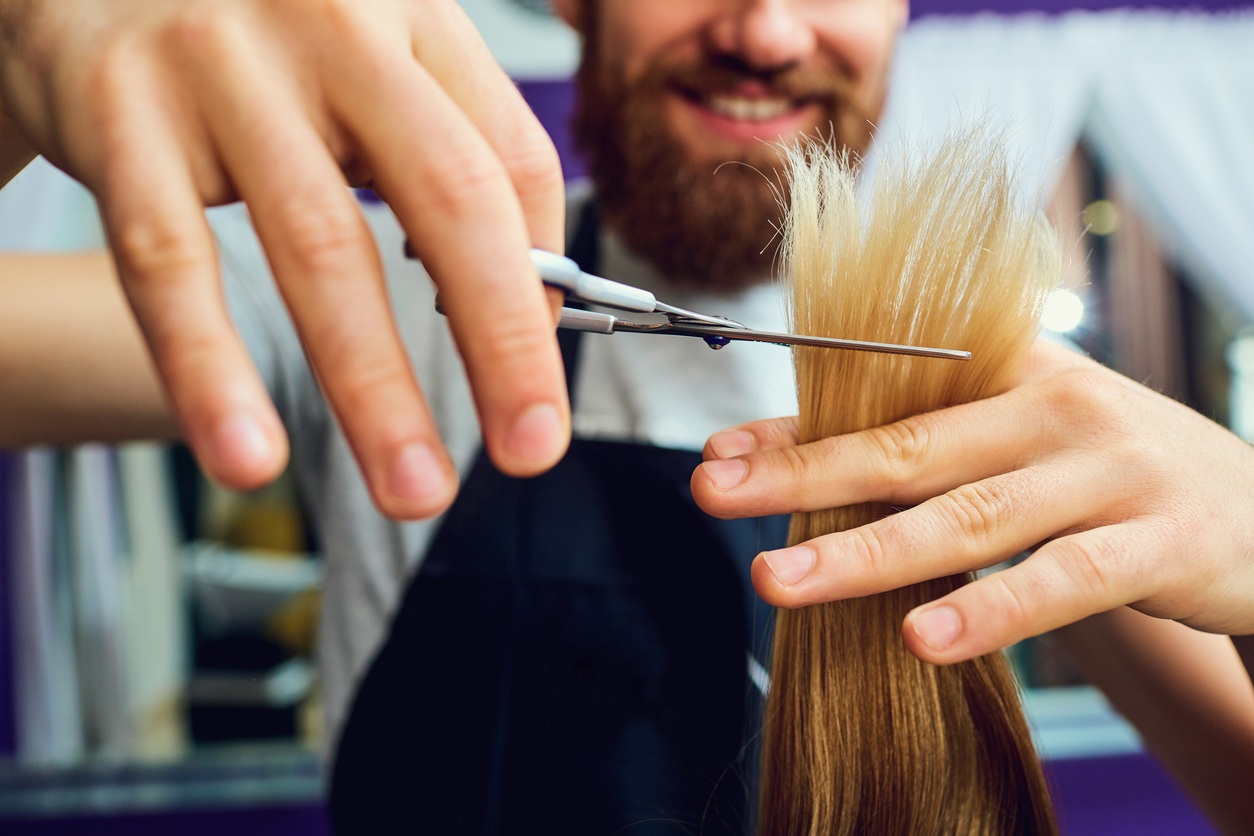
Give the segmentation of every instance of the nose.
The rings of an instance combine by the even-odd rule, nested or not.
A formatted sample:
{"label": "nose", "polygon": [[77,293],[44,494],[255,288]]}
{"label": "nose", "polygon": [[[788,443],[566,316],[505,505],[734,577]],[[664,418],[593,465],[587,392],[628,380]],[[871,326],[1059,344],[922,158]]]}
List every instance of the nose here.
{"label": "nose", "polygon": [[812,25],[798,13],[794,0],[733,0],[726,12],[715,20],[710,30],[710,38],[715,51],[734,56],[754,69],[771,70],[802,62],[812,54],[816,46],[816,38]]}

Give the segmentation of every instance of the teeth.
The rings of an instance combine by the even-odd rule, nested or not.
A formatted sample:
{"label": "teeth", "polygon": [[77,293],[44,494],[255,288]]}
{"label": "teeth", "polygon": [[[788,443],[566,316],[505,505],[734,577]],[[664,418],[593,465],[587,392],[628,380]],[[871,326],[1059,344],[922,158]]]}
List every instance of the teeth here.
{"label": "teeth", "polygon": [[765,121],[782,116],[795,108],[795,104],[791,99],[769,98],[748,98],[717,95],[705,97],[704,103],[710,110],[733,119],[744,121]]}

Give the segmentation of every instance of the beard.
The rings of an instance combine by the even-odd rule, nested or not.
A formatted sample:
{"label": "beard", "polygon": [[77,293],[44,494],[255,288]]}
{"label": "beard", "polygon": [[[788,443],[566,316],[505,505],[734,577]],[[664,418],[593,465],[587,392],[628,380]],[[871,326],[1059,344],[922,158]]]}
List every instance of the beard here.
{"label": "beard", "polygon": [[824,128],[810,138],[826,145],[844,146],[856,155],[865,151],[871,140],[870,118],[876,116],[883,97],[880,91],[871,114],[854,106],[855,82],[835,71],[796,67],[766,72],[754,70],[732,57],[719,57],[691,63],[656,62],[630,85],[602,61],[593,20],[577,79],[579,102],[575,120],[575,137],[589,164],[601,217],[638,254],[649,261],[674,285],[701,290],[736,291],[770,279],[778,243],[778,230],[789,198],[780,145],[764,142],[722,159],[693,159],[680,138],[672,133],[666,111],[667,98],[678,89],[688,95],[725,93],[750,80],[766,86],[770,95],[822,105]]}

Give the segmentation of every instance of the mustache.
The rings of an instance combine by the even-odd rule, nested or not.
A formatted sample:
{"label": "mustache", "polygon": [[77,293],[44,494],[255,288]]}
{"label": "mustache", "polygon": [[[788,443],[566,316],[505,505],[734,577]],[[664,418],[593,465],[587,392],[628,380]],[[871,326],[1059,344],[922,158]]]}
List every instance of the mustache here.
{"label": "mustache", "polygon": [[657,61],[632,85],[634,93],[662,92],[673,90],[689,96],[704,96],[731,93],[746,84],[758,84],[768,96],[833,104],[849,102],[856,84],[846,73],[836,69],[795,64],[768,69],[756,68],[733,56],[721,55],[702,60],[681,62]]}

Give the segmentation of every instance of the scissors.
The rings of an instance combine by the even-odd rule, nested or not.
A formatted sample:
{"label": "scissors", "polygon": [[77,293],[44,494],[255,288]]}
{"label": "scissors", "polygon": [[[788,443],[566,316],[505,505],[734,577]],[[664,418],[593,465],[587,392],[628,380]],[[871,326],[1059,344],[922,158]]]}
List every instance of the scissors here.
{"label": "scissors", "polygon": [[[703,314],[661,302],[646,290],[586,273],[571,259],[541,249],[532,249],[529,256],[545,284],[562,290],[570,300],[631,312],[664,314],[667,322],[636,322],[609,314],[563,306],[558,327],[594,333],[611,334],[619,332],[689,336],[702,338],[712,349],[720,349],[737,340],[792,346],[798,345],[918,356],[945,359],[970,360],[970,351],[779,333],[755,330],[728,318]],[[435,306],[443,313],[438,295]]]}
{"label": "scissors", "polygon": [[545,284],[562,289],[570,299],[626,311],[664,314],[668,321],[664,323],[643,323],[622,319],[610,314],[563,307],[559,327],[595,333],[612,334],[617,332],[679,335],[701,337],[711,348],[721,349],[734,340],[741,340],[791,346],[798,345],[912,355],[946,359],[970,360],[970,351],[912,346],[854,340],[786,334],[754,330],[728,318],[695,312],[659,301],[648,291],[583,272],[573,260],[544,250],[531,249],[531,260]]}

